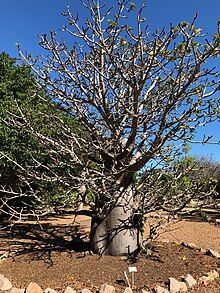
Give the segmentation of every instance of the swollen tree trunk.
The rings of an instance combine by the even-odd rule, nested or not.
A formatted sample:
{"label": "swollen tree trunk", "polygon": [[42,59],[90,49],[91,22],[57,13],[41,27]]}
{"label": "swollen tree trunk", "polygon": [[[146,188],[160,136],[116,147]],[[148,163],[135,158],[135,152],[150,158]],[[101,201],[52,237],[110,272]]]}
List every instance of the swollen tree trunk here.
{"label": "swollen tree trunk", "polygon": [[132,192],[127,190],[119,194],[115,204],[112,207],[103,220],[99,221],[96,219],[92,219],[90,240],[94,252],[101,254],[114,255],[125,255],[130,254],[138,250],[140,246],[141,240],[141,236],[138,227],[135,227],[133,213],[134,208],[133,205],[133,197]]}

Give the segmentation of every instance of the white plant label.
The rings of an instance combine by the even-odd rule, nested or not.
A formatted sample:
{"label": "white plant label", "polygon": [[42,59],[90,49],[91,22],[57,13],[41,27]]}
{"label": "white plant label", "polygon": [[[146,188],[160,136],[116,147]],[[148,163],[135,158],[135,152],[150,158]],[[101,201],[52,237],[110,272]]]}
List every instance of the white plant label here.
{"label": "white plant label", "polygon": [[129,266],[129,271],[130,273],[135,272],[137,272],[137,268],[132,266],[133,267]]}

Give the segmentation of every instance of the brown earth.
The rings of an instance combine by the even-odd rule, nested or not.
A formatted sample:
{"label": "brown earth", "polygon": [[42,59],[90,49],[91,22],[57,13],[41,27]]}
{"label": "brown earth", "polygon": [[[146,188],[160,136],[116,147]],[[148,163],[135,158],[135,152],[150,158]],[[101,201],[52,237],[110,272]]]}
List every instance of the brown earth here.
{"label": "brown earth", "polygon": [[220,231],[219,226],[211,224],[207,222],[197,221],[198,222],[192,221],[188,221],[184,221],[176,222],[165,228],[158,238],[159,242],[161,240],[167,239],[171,241],[184,242],[188,243],[192,242],[205,249],[213,248],[212,249],[220,252]]}
{"label": "brown earth", "polygon": [[[220,261],[210,256],[201,254],[199,251],[190,249],[174,243],[166,243],[167,240],[181,242],[192,242],[205,249],[211,248],[220,252],[220,227],[215,225],[204,222],[180,221],[170,225],[148,249],[146,254],[141,255],[138,260],[127,260],[123,257],[88,255],[79,251],[82,246],[87,246],[82,242],[78,245],[72,241],[72,235],[80,232],[81,238],[86,240],[89,228],[89,219],[84,217],[77,217],[77,221],[73,222],[73,218],[68,215],[61,217],[56,217],[39,223],[31,222],[19,223],[5,230],[0,230],[0,250],[18,251],[17,253],[0,263],[0,273],[9,278],[15,287],[26,287],[30,281],[38,283],[43,288],[50,287],[60,292],[64,291],[65,287],[69,285],[76,289],[88,288],[95,293],[102,283],[107,283],[115,286],[118,292],[123,292],[124,288],[127,286],[124,271],[130,276],[128,272],[129,265],[136,266],[138,271],[136,275],[135,288],[135,292],[141,292],[141,288],[152,289],[155,284],[160,284],[165,286],[167,281],[170,276],[175,277],[179,279],[189,273],[196,278],[213,269],[219,270],[220,266]],[[190,292],[213,293],[220,293],[220,282],[217,281],[207,287],[201,286],[195,288]]]}

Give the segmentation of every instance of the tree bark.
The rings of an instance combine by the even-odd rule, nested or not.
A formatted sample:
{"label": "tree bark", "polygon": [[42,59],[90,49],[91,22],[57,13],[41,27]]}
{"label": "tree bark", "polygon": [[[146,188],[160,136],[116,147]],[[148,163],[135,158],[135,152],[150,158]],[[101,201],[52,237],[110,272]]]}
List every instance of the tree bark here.
{"label": "tree bark", "polygon": [[133,196],[131,190],[127,190],[118,194],[116,202],[107,214],[103,220],[99,221],[96,218],[92,219],[90,239],[92,248],[95,253],[110,255],[126,255],[131,254],[138,250],[140,246],[141,242],[141,236],[138,227],[134,225],[133,216],[134,209],[133,204]]}

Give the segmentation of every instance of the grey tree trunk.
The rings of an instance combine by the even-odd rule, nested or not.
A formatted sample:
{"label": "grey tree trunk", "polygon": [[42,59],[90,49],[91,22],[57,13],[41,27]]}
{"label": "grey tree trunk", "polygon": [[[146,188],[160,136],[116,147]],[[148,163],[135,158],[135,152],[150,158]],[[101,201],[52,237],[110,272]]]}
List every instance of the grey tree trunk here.
{"label": "grey tree trunk", "polygon": [[92,247],[95,252],[100,254],[115,255],[126,255],[138,250],[141,242],[141,236],[139,232],[137,227],[134,227],[133,218],[133,197],[132,192],[128,190],[119,195],[116,204],[112,208],[104,219],[100,223],[95,219],[92,220],[91,231],[90,239]]}

